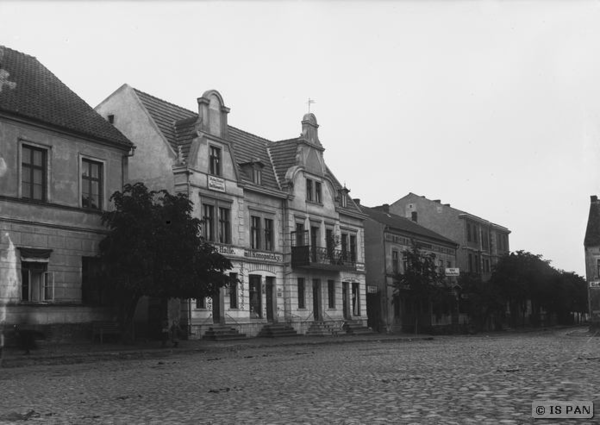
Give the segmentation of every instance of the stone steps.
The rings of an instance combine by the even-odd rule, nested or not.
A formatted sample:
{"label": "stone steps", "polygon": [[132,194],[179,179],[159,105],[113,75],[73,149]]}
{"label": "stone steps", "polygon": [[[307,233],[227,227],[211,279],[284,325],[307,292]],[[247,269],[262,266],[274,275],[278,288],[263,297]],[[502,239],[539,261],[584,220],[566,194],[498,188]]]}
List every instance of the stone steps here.
{"label": "stone steps", "polygon": [[205,333],[201,339],[207,340],[218,341],[224,341],[245,339],[246,335],[241,333],[236,329],[228,326],[218,325],[209,328]]}
{"label": "stone steps", "polygon": [[344,324],[343,328],[345,329],[346,334],[353,335],[361,335],[372,334],[374,333],[372,329],[368,327],[363,325],[360,322],[348,321]]}
{"label": "stone steps", "polygon": [[261,330],[257,336],[258,337],[276,338],[283,337],[291,337],[299,335],[296,330],[292,327],[286,324],[280,323],[274,323],[272,324],[266,324]]}

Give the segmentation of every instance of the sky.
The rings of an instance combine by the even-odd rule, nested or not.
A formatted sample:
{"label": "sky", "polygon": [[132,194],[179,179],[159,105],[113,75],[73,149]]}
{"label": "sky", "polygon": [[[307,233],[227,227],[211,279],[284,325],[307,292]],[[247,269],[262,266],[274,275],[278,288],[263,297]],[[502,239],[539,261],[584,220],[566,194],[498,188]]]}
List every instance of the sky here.
{"label": "sky", "polygon": [[541,255],[556,268],[585,275],[583,243],[591,196],[600,192],[600,2],[579,0],[525,1],[334,1],[77,1],[0,1],[0,44],[34,56],[93,108],[124,84],[196,112],[196,99],[209,89],[218,89],[230,110],[228,124],[274,141],[297,137],[311,98],[310,111],[316,115],[327,165],[351,191],[350,195],[370,207],[396,201],[411,192],[442,202],[510,229],[510,248]]}

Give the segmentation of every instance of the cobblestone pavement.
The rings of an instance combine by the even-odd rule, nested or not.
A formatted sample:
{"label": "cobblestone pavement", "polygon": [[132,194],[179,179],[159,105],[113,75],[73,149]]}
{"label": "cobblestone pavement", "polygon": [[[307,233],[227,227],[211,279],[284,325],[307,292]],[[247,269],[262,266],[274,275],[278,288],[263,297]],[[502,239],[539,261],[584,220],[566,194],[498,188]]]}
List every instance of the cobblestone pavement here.
{"label": "cobblestone pavement", "polygon": [[[430,341],[394,342],[368,342],[326,345],[282,346],[178,355],[162,359],[148,359],[51,366],[33,366],[0,370],[0,423],[22,423],[26,421],[56,424],[328,424],[553,424],[564,423],[583,424],[600,423],[600,338],[551,331],[537,333],[482,336],[438,337]],[[560,420],[532,420],[531,403],[536,400],[595,401],[598,419]]]}

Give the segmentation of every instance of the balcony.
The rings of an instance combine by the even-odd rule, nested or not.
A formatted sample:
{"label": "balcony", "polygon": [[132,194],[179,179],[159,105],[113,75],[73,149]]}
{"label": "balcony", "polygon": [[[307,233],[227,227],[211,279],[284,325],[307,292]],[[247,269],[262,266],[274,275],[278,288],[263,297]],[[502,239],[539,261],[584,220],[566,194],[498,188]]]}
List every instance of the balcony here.
{"label": "balcony", "polygon": [[306,243],[308,239],[303,235],[292,231],[292,268],[300,268],[324,270],[337,271],[356,271],[356,266],[355,255],[349,252],[328,247],[322,247],[312,246]]}

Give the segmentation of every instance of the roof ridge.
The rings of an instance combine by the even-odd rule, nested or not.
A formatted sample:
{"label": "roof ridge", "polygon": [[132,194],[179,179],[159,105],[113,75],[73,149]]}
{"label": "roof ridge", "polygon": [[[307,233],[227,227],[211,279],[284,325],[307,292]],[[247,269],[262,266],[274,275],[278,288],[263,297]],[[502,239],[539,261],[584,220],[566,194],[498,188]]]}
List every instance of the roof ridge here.
{"label": "roof ridge", "polygon": [[135,91],[139,94],[142,94],[167,104],[183,110],[190,113],[198,115],[198,113],[189,109],[183,107],[173,103],[157,97],[134,87],[132,87],[134,91]]}
{"label": "roof ridge", "polygon": [[4,45],[0,44],[0,49],[5,49],[10,50],[16,53],[38,60],[36,56],[31,55],[20,51],[15,49],[13,49]]}

